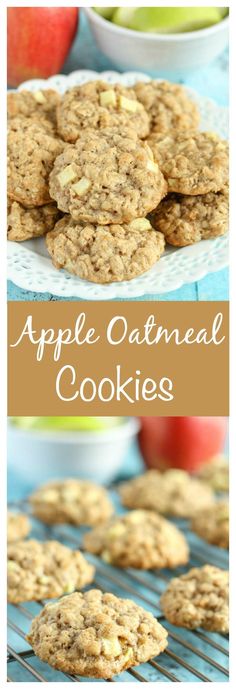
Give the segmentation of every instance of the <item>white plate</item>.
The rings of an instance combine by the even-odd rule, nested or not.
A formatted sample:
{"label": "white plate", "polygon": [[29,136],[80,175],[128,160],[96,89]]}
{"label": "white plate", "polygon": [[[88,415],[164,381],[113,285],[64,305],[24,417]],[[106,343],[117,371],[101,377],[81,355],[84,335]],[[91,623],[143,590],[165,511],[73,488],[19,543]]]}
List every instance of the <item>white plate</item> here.
{"label": "white plate", "polygon": [[[210,273],[221,269],[228,265],[228,234],[213,240],[203,241],[190,246],[179,249],[168,247],[160,260],[146,273],[131,281],[106,285],[99,285],[82,280],[63,271],[59,271],[54,268],[46,250],[44,239],[36,239],[21,243],[13,242],[8,242],[8,278],[21,288],[36,292],[47,292],[60,297],[75,297],[90,300],[108,300],[116,298],[133,298],[151,294],[162,294],[180,288],[183,284],[195,282]],[[111,83],[118,82],[130,87],[137,81],[149,81],[150,77],[144,74],[136,72],[129,72],[122,74],[115,72],[104,72],[99,74],[88,70],[81,70],[72,73],[68,76],[57,75],[47,80],[31,80],[21,84],[20,89],[36,90],[51,87],[63,93],[69,88],[99,78]],[[228,110],[219,106],[212,101],[188,89],[190,97],[197,103],[201,114],[201,129],[214,131],[223,138],[228,138]]]}

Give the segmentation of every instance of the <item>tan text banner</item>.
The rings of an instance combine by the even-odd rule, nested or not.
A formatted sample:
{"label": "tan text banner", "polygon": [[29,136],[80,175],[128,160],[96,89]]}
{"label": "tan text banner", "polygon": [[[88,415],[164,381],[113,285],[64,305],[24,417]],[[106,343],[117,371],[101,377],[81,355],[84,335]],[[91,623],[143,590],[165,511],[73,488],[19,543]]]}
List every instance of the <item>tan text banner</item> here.
{"label": "tan text banner", "polygon": [[56,303],[8,302],[8,415],[182,415],[228,415],[229,384],[228,379],[228,302],[180,302],[98,302],[60,302]]}

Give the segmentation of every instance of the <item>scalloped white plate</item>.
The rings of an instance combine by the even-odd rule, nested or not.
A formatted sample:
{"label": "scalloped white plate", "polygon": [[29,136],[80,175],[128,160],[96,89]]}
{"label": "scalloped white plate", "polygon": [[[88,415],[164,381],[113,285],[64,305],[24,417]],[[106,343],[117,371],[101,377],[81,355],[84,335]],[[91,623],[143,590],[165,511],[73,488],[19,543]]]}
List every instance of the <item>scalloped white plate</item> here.
{"label": "scalloped white plate", "polygon": [[[35,239],[22,243],[8,242],[8,278],[21,288],[36,292],[47,292],[60,297],[74,297],[90,300],[108,300],[116,298],[133,298],[151,294],[162,294],[176,289],[187,283],[195,282],[210,273],[221,269],[228,265],[228,234],[216,239],[203,241],[188,247],[177,249],[168,247],[159,262],[146,273],[131,281],[106,285],[99,285],[82,280],[63,271],[59,271],[54,268],[46,250],[44,239]],[[69,76],[57,75],[47,80],[32,80],[22,83],[19,89],[35,90],[51,87],[63,93],[69,88],[99,78],[111,83],[118,82],[130,87],[137,81],[149,81],[150,77],[144,74],[136,72],[129,72],[122,74],[115,72],[104,72],[99,74],[88,69],[72,72]],[[201,114],[201,129],[214,131],[224,138],[228,137],[228,110],[219,106],[212,101],[188,89],[190,97],[197,103]]]}

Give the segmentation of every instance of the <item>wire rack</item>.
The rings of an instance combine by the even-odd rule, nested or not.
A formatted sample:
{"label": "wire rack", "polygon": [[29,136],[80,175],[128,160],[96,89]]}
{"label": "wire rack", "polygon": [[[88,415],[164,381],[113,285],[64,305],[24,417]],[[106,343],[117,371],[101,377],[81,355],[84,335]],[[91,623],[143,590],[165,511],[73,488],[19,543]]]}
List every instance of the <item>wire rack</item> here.
{"label": "wire rack", "polygon": [[[107,681],[120,682],[224,682],[229,680],[228,661],[228,637],[222,634],[210,633],[200,630],[190,631],[174,627],[165,620],[159,606],[159,599],[169,580],[174,576],[178,576],[189,568],[178,568],[174,570],[162,570],[142,571],[130,569],[122,570],[108,565],[96,556],[86,554],[87,559],[96,566],[96,575],[92,587],[107,591],[124,598],[131,598],[137,603],[153,613],[168,631],[168,647],[160,656],[135,668],[124,672]],[[33,651],[25,639],[25,635],[28,631],[32,620],[39,612],[47,601],[9,605],[8,622],[9,631],[8,658],[8,682],[87,682],[86,678],[79,677],[56,671],[36,657]],[[201,566],[207,563],[223,568],[228,568],[228,552],[206,544],[189,530],[186,520],[173,520],[183,530],[189,543],[191,556],[189,566]],[[47,527],[31,517],[33,529],[30,537],[42,540],[56,539],[72,548],[81,548],[82,537],[85,530],[65,525],[53,527]],[[11,503],[10,508],[28,512],[27,502],[22,501],[17,503]],[[116,494],[112,491],[114,502],[118,501]]]}

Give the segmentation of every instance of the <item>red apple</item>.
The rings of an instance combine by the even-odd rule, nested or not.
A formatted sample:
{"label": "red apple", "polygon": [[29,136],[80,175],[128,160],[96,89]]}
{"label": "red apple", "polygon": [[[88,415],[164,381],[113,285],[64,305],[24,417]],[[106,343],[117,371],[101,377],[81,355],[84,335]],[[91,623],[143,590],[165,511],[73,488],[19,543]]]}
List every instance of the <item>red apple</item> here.
{"label": "red apple", "polygon": [[227,421],[225,417],[194,417],[141,417],[141,429],[139,435],[139,442],[140,448],[144,461],[148,468],[157,468],[162,470],[171,467],[179,468],[192,472],[197,471],[201,465],[211,460],[216,455],[222,452],[225,440],[227,429]]}
{"label": "red apple", "polygon": [[7,11],[7,23],[8,83],[12,86],[17,86],[23,81],[33,78],[46,78],[59,72],[65,61],[70,49],[76,33],[78,22],[78,9],[74,7],[10,7]]}

